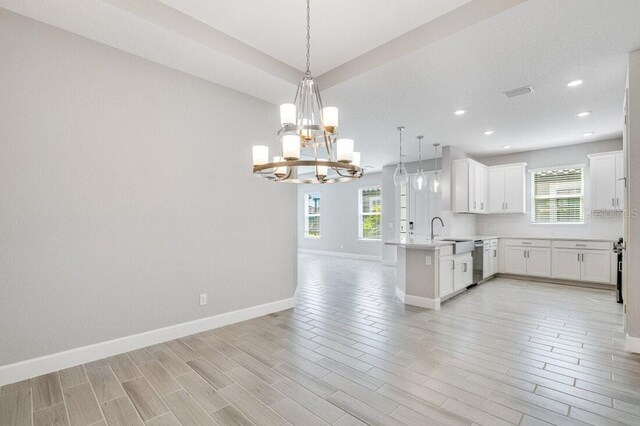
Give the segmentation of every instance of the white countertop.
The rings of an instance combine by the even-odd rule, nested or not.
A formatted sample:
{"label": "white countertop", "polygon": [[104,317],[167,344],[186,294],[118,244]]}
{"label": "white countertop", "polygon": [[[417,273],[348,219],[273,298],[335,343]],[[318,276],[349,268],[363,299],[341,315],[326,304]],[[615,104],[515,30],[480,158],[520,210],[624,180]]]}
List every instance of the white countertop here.
{"label": "white countertop", "polygon": [[414,238],[413,240],[409,240],[405,242],[399,241],[386,241],[385,244],[397,246],[407,248],[429,250],[438,250],[440,246],[453,245],[454,241],[431,240],[420,238]]}

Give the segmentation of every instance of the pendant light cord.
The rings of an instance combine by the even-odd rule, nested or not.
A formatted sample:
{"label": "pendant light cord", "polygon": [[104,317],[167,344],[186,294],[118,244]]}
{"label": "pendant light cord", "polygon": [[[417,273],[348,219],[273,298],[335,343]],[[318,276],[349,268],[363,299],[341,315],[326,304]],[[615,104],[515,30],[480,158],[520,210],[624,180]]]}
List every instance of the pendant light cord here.
{"label": "pendant light cord", "polygon": [[307,24],[306,27],[306,37],[307,41],[306,48],[307,49],[306,56],[306,70],[305,74],[310,76],[310,19],[310,0],[307,0],[306,19]]}

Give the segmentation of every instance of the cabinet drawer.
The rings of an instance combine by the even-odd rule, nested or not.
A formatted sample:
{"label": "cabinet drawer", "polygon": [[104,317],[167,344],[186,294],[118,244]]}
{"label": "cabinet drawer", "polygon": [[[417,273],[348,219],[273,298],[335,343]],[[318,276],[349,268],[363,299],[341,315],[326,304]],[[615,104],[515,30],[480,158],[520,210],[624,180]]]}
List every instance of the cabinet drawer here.
{"label": "cabinet drawer", "polygon": [[613,243],[604,241],[591,241],[569,240],[556,240],[558,241],[553,241],[552,246],[554,248],[564,248],[585,249],[608,250],[613,250]]}
{"label": "cabinet drawer", "polygon": [[551,247],[551,240],[523,239],[505,239],[504,245],[509,246],[513,246],[534,247]]}
{"label": "cabinet drawer", "polygon": [[439,253],[440,257],[452,255],[453,253],[453,246],[452,244],[450,245],[444,245],[439,247]]}

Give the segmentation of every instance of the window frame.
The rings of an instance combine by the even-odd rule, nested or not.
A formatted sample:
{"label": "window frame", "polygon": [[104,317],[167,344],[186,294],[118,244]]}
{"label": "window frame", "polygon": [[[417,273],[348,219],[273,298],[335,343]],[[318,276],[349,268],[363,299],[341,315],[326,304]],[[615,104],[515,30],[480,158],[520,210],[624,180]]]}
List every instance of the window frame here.
{"label": "window frame", "polygon": [[[573,164],[569,165],[544,167],[528,170],[531,182],[530,183],[530,188],[531,192],[530,197],[531,208],[530,217],[531,224],[536,225],[584,225],[586,216],[585,211],[585,197],[586,166],[585,164]],[[558,171],[567,169],[581,169],[581,191],[580,195],[581,201],[581,221],[567,222],[537,222],[535,217],[536,207],[536,201],[535,182],[534,173]],[[550,198],[559,199],[564,197],[548,197]],[[574,196],[566,197],[566,198],[578,198]]]}
{"label": "window frame", "polygon": [[[382,185],[371,185],[369,186],[363,186],[358,188],[358,241],[367,242],[378,242],[382,241]],[[381,211],[377,213],[373,213],[369,212],[367,213],[363,212],[363,191],[372,189],[378,189],[380,194],[380,201]],[[378,238],[365,238],[364,235],[363,228],[364,216],[380,216],[380,234]]]}
{"label": "window frame", "polygon": [[[322,225],[321,216],[321,212],[312,214],[309,213],[309,203],[310,195],[314,194],[318,194],[318,198],[320,205],[321,210],[322,195],[323,194],[319,191],[304,192],[304,238],[316,240],[322,238],[321,223]],[[319,224],[318,231],[318,235],[309,235],[309,218],[317,216]]]}

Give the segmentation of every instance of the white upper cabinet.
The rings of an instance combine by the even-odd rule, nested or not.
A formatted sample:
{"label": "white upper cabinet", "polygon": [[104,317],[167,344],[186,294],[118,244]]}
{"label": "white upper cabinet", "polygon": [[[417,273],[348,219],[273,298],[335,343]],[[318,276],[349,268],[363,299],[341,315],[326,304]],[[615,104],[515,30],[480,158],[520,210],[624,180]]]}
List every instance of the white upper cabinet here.
{"label": "white upper cabinet", "polygon": [[625,177],[622,151],[593,154],[589,155],[590,163],[590,204],[591,210],[624,210]]}
{"label": "white upper cabinet", "polygon": [[460,213],[488,213],[489,209],[488,201],[488,167],[476,161],[469,159],[460,159],[453,162],[453,176],[452,189],[453,211]]}
{"label": "white upper cabinet", "polygon": [[493,166],[488,168],[488,207],[490,213],[525,213],[526,209],[525,195],[526,169],[526,163],[516,163],[507,165]]}

